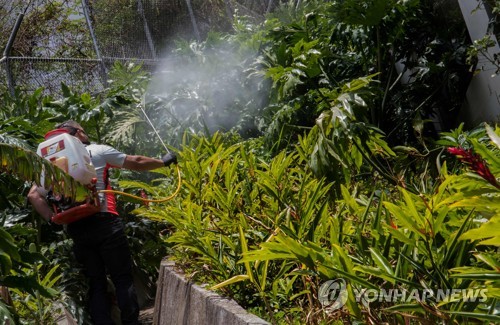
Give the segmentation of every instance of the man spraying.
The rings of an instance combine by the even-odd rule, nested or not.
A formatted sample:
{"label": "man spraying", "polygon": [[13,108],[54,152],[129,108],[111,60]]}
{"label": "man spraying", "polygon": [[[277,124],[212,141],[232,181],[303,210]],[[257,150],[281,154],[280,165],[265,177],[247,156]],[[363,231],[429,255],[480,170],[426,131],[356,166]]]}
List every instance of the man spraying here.
{"label": "man spraying", "polygon": [[[138,324],[139,309],[132,274],[132,260],[122,221],[119,217],[116,207],[116,199],[112,193],[99,193],[100,212],[94,214],[67,225],[66,230],[69,236],[73,239],[75,258],[83,265],[85,274],[89,280],[89,307],[92,320],[96,325],[114,324],[110,314],[111,305],[107,293],[107,272],[115,286],[117,300],[121,313],[122,324]],[[96,144],[91,143],[84,129],[77,122],[69,120],[55,127],[64,130],[81,141],[86,147],[97,175],[96,191],[111,189],[108,178],[109,168],[121,168],[139,171],[147,171],[177,163],[177,159],[174,153],[167,153],[162,159],[158,159],[137,155],[128,155],[106,145]],[[46,200],[46,190],[35,185],[29,190],[28,199],[35,209],[47,222],[51,222],[54,212]]]}

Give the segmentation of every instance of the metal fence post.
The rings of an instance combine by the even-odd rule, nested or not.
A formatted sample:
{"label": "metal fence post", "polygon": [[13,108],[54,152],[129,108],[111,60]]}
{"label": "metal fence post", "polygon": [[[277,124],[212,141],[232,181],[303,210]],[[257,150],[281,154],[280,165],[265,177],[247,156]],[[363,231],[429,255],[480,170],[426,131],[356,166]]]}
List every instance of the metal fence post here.
{"label": "metal fence post", "polygon": [[234,11],[231,5],[228,0],[224,0],[225,4],[226,13],[231,23],[231,27],[232,25],[234,28],[233,23],[234,23],[233,20],[234,19],[233,15],[233,11]]}
{"label": "metal fence post", "polygon": [[95,34],[93,28],[92,23],[90,17],[88,2],[87,0],[82,0],[82,6],[85,17],[91,36],[94,47],[98,61],[100,62],[100,72],[102,81],[104,86],[106,87],[107,85],[107,70],[105,65],[102,59]]}
{"label": "metal fence post", "polygon": [[6,75],[7,79],[7,83],[9,91],[14,98],[15,94],[15,82],[12,76],[12,72],[10,68],[10,64],[9,60],[10,52],[18,31],[22,22],[24,18],[24,13],[20,13],[16,21],[15,25],[10,35],[6,46],[3,53],[3,58],[0,60],[5,62]]}
{"label": "metal fence post", "polygon": [[188,8],[189,13],[193,27],[194,32],[198,42],[202,41],[201,40],[201,37],[199,32],[195,16],[194,17],[194,12],[192,7],[191,4],[190,0],[186,0],[186,4]]}
{"label": "metal fence post", "polygon": [[270,12],[273,4],[273,0],[269,0],[268,5],[266,10],[266,14]]}
{"label": "metal fence post", "polygon": [[152,58],[156,61],[157,57],[156,56],[156,52],[153,40],[150,31],[144,12],[143,3],[142,5],[142,0],[138,0],[138,10],[143,20],[145,33],[148,43],[150,50],[152,54]]}

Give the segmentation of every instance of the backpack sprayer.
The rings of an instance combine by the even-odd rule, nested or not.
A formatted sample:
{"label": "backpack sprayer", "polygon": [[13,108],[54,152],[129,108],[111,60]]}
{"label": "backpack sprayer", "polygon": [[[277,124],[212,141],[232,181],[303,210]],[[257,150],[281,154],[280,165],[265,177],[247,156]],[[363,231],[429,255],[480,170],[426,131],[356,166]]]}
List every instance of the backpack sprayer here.
{"label": "backpack sprayer", "polygon": [[[150,199],[137,196],[121,191],[109,190],[96,190],[97,177],[95,169],[91,162],[91,158],[85,147],[79,139],[71,135],[64,129],[57,129],[49,132],[45,135],[45,141],[39,144],[37,151],[38,155],[50,161],[88,189],[90,193],[84,201],[76,202],[71,198],[65,197],[49,190],[47,194],[47,200],[54,210],[54,215],[51,221],[57,224],[68,224],[100,212],[99,193],[112,193],[130,197],[148,203],[153,203],[164,202],[172,199],[178,194],[181,184],[181,178],[180,169],[177,164],[178,183],[176,189],[172,195],[168,197],[160,199]],[[170,152],[147,115],[144,109],[140,107],[144,115],[165,149],[169,154]],[[41,184],[43,187],[44,181],[44,176],[42,172]]]}
{"label": "backpack sprayer", "polygon": [[[37,149],[37,154],[42,157],[48,160],[89,189],[91,194],[82,202],[75,202],[72,198],[53,192],[51,188],[47,194],[47,202],[51,205],[54,210],[54,216],[51,220],[57,224],[67,224],[81,219],[87,216],[100,212],[100,204],[95,185],[97,181],[97,177],[95,169],[91,162],[90,156],[85,147],[80,140],[75,137],[70,135],[65,129],[58,129],[48,132],[45,136],[45,141],[40,144]],[[44,182],[44,173],[42,173],[40,182],[43,188]]]}

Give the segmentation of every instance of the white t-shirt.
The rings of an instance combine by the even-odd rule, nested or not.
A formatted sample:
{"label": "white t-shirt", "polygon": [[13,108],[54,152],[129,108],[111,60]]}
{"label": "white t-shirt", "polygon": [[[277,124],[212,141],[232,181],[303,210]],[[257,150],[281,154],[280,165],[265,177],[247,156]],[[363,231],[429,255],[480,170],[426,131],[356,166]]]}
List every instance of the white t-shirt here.
{"label": "white t-shirt", "polygon": [[[127,155],[107,145],[97,144],[89,144],[86,148],[91,158],[92,163],[94,166],[96,171],[97,177],[96,190],[110,190],[111,188],[109,181],[109,169],[113,167],[118,168],[122,167]],[[107,212],[115,214],[118,214],[116,207],[116,201],[115,196],[111,193],[99,193],[101,212]]]}

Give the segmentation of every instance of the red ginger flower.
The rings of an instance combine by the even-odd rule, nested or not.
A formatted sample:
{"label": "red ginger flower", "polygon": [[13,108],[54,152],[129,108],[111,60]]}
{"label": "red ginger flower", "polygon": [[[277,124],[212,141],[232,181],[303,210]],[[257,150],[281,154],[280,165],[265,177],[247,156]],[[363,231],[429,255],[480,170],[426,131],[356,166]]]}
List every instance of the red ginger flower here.
{"label": "red ginger flower", "polygon": [[460,161],[465,163],[469,168],[484,179],[497,188],[500,188],[500,184],[498,183],[496,179],[487,166],[485,161],[480,155],[473,153],[471,149],[465,149],[460,147],[454,148],[455,147],[450,147],[447,149],[450,154],[457,156]]}

